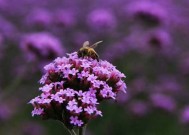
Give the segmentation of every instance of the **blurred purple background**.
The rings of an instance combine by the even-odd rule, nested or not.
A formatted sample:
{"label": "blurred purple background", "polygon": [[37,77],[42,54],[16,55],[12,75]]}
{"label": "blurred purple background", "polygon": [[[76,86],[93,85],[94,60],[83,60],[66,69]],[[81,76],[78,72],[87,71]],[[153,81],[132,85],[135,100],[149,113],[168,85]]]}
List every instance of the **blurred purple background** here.
{"label": "blurred purple background", "polygon": [[99,45],[96,49],[101,59],[105,59],[117,66],[120,71],[126,74],[127,91],[126,95],[119,95],[117,103],[105,102],[100,107],[104,114],[103,118],[97,118],[89,123],[87,130],[88,135],[146,135],[188,135],[189,129],[189,28],[189,0],[134,0],[115,0],[103,1],[97,0],[93,1],[83,0],[79,1],[75,0],[52,0],[39,1],[35,0],[0,0],[0,104],[0,135],[59,135],[68,134],[61,124],[55,121],[44,121],[37,117],[32,118],[31,114],[32,106],[27,104],[30,100],[38,94],[39,80],[43,72],[43,66],[58,57],[78,50],[82,45],[84,41],[89,40],[92,44],[103,39],[103,43]]}

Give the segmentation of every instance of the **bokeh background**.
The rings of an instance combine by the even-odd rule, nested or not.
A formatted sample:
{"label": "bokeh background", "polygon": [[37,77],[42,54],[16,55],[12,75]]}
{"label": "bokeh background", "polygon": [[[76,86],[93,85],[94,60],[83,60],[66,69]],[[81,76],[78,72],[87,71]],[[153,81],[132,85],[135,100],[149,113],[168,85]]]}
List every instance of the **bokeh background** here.
{"label": "bokeh background", "polygon": [[33,98],[39,94],[38,88],[40,86],[38,82],[43,72],[43,66],[59,56],[64,56],[68,53],[76,51],[82,46],[83,42],[87,40],[92,43],[103,40],[103,43],[99,45],[96,49],[101,59],[105,59],[117,66],[120,71],[126,74],[127,94],[120,94],[117,101],[103,102],[100,106],[103,112],[103,117],[93,120],[88,124],[87,135],[189,135],[189,0],[183,0],[98,0],[92,1],[86,0],[0,0],[0,135],[69,135],[59,122],[51,120],[44,121],[37,117],[31,117],[32,106],[28,102]]}

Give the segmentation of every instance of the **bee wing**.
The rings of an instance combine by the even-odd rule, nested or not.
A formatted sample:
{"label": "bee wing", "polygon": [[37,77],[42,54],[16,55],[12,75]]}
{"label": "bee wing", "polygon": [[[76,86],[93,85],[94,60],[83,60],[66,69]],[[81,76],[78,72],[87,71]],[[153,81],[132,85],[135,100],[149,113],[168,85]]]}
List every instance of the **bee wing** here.
{"label": "bee wing", "polygon": [[83,47],[85,47],[89,46],[90,42],[89,44],[89,41],[85,41],[83,44]]}
{"label": "bee wing", "polygon": [[104,41],[99,41],[90,46],[92,48],[98,47],[96,46]]}

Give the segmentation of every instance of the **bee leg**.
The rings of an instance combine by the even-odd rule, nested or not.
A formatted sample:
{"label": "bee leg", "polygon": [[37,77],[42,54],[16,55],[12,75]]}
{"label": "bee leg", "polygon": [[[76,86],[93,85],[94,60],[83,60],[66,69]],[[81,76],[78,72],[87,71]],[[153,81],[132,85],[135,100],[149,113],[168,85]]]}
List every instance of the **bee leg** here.
{"label": "bee leg", "polygon": [[99,55],[97,54],[95,54],[97,60],[99,63]]}
{"label": "bee leg", "polygon": [[99,63],[99,58],[97,56],[97,60]]}
{"label": "bee leg", "polygon": [[79,58],[82,57],[82,52],[81,51],[77,51],[79,52],[77,53]]}
{"label": "bee leg", "polygon": [[81,57],[84,58],[84,53],[81,53]]}

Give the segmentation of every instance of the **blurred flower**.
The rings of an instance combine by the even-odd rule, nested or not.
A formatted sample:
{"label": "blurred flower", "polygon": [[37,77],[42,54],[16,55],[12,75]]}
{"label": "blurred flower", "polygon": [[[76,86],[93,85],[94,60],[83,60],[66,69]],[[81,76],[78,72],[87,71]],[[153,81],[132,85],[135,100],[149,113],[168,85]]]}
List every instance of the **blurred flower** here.
{"label": "blurred flower", "polygon": [[185,124],[189,123],[189,106],[184,107],[181,111],[180,118],[181,123]]}
{"label": "blurred flower", "polygon": [[146,79],[148,78],[143,77],[140,77],[133,79],[128,89],[128,91],[134,95],[137,94],[147,92],[146,90],[148,86],[147,84],[147,80]]}
{"label": "blurred flower", "polygon": [[103,9],[97,9],[95,10],[90,13],[89,14],[87,18],[87,23],[92,30],[99,32],[110,31],[114,29],[116,27],[117,23],[116,19],[113,14],[113,13],[110,12],[110,11]]}
{"label": "blurred flower", "polygon": [[146,55],[157,55],[157,54],[165,56],[174,56],[175,52],[176,54],[177,48],[172,45],[172,41],[171,36],[168,32],[158,28],[159,29],[155,29],[148,31],[136,31],[136,30],[126,38],[125,39],[126,46],[124,47],[127,47],[127,50],[133,50]]}
{"label": "blurred flower", "polygon": [[34,33],[28,34],[25,36],[23,38],[20,45],[21,45],[21,48],[28,58],[30,60],[36,60],[38,59],[46,61],[47,60],[51,60],[58,56],[62,55],[65,50],[61,44],[61,42],[54,36],[49,33],[43,32],[39,32],[41,33]]}
{"label": "blurred flower", "polygon": [[8,40],[9,41],[14,41],[16,37],[18,37],[19,34],[17,30],[16,29],[16,28],[13,24],[13,23],[7,20],[1,16],[0,17],[0,23],[1,27],[0,28],[0,32],[3,37],[4,38]]}
{"label": "blurred flower", "polygon": [[4,103],[2,104],[1,102],[0,107],[0,121],[5,121],[9,119],[10,119],[13,114],[13,112],[8,104]]}
{"label": "blurred flower", "polygon": [[6,6],[7,2],[4,0],[0,0],[0,9],[1,9]]}
{"label": "blurred flower", "polygon": [[117,93],[117,95],[116,99],[119,104],[123,104],[127,102],[130,98],[129,94],[126,95],[121,93]]}
{"label": "blurred flower", "polygon": [[153,106],[160,109],[170,112],[173,112],[176,108],[176,104],[175,100],[171,97],[163,94],[157,93],[155,94],[150,95],[150,99],[152,103]]}
{"label": "blurred flower", "polygon": [[148,46],[149,52],[158,52],[167,56],[169,56],[173,54],[174,54],[175,50],[175,48],[173,48],[172,44],[172,40],[170,34],[166,31],[159,29],[151,31],[150,31],[146,36],[144,40],[145,40],[145,42]]}
{"label": "blurred flower", "polygon": [[49,10],[44,9],[36,8],[38,9],[33,9],[26,17],[25,22],[27,26],[35,28],[45,28],[49,27],[52,22],[52,16],[51,12],[47,11]]}
{"label": "blurred flower", "polygon": [[173,95],[174,94],[178,94],[178,91],[179,93],[182,89],[181,84],[180,86],[179,80],[177,80],[174,76],[170,76],[162,75],[164,76],[160,76],[158,79],[157,84],[154,84],[153,87],[153,91],[160,92],[168,93]]}
{"label": "blurred flower", "polygon": [[142,101],[131,101],[133,102],[129,103],[129,107],[128,105],[129,109],[133,115],[136,115],[142,117],[140,116],[145,116],[149,111],[149,106],[146,102]]}
{"label": "blurred flower", "polygon": [[23,123],[21,128],[22,128],[21,132],[23,132],[20,134],[27,135],[45,135],[45,130],[43,126],[36,122],[25,122]]}
{"label": "blurred flower", "polygon": [[109,62],[100,60],[98,63],[98,61],[88,57],[83,58],[79,58],[76,51],[75,53],[68,54],[68,59],[67,57],[59,58],[55,59],[54,62],[49,64],[44,67],[46,71],[45,75],[41,78],[40,82],[43,86],[38,89],[43,93],[30,101],[30,103],[34,106],[34,110],[32,112],[32,116],[37,115],[41,116],[46,119],[50,118],[62,121],[66,126],[67,128],[71,129],[74,127],[81,127],[85,125],[89,120],[97,116],[102,116],[102,112],[97,109],[97,105],[103,100],[110,99],[116,99],[117,93],[121,91],[125,93],[126,85],[122,79],[125,78],[125,75],[119,71],[111,64]]}
{"label": "blurred flower", "polygon": [[180,70],[180,74],[181,73],[185,75],[189,75],[189,69],[188,71],[189,67],[189,52],[185,53],[182,53],[179,60],[180,60],[178,63],[179,66],[178,66]]}
{"label": "blurred flower", "polygon": [[74,27],[74,24],[75,26],[77,19],[76,21],[76,17],[72,11],[68,10],[64,10],[66,9],[62,10],[57,10],[54,14],[54,16],[53,21],[54,25],[58,26],[60,28],[70,28]]}
{"label": "blurred flower", "polygon": [[167,12],[165,8],[161,5],[160,4],[153,1],[154,2],[146,1],[140,1],[138,2],[134,2],[126,6],[125,13],[127,15],[131,18],[135,20],[136,23],[137,21],[141,22],[147,26],[157,26],[165,24],[170,20],[168,18],[170,17]]}
{"label": "blurred flower", "polygon": [[144,53],[144,51],[147,56],[148,52],[147,54],[146,51],[148,48],[146,41],[145,43],[145,38],[146,32],[144,33],[138,30],[133,31],[129,36],[128,36],[124,39],[125,41],[125,47],[124,45],[122,49],[126,48],[130,51],[134,51],[133,50],[140,53]]}
{"label": "blurred flower", "polygon": [[1,0],[5,2],[2,3],[4,4],[0,6],[0,8],[3,14],[10,17],[16,17],[16,18],[20,17],[25,14],[26,14],[29,9],[28,0],[21,0],[18,4],[18,1],[16,0]]}

